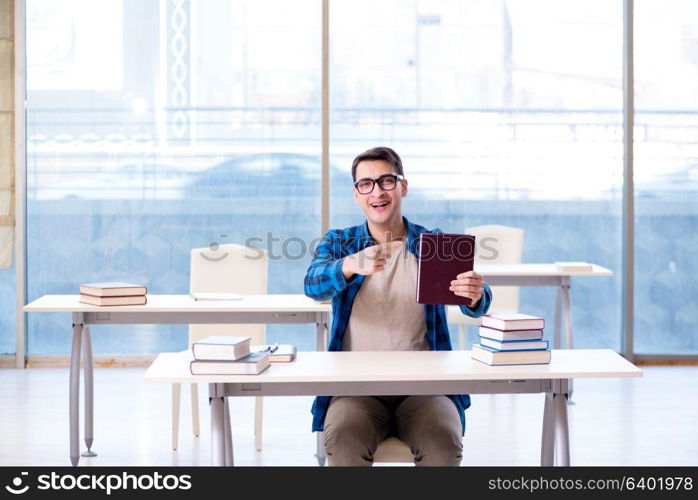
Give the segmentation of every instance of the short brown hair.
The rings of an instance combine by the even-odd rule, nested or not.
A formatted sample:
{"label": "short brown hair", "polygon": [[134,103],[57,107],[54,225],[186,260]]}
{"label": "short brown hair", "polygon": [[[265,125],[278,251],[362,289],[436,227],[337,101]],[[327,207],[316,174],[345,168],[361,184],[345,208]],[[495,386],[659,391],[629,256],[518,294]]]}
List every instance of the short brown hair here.
{"label": "short brown hair", "polygon": [[398,154],[392,149],[388,147],[374,147],[360,154],[353,160],[352,167],[352,177],[355,182],[356,180],[356,171],[358,164],[364,161],[382,160],[387,162],[392,165],[393,168],[398,175],[404,175],[402,161]]}

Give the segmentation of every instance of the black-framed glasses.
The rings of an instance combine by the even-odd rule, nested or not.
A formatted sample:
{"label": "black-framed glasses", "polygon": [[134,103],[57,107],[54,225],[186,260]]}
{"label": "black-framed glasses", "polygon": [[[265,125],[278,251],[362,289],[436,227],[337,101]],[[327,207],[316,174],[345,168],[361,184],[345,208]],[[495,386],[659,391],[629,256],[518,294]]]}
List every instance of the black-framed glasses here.
{"label": "black-framed glasses", "polygon": [[401,181],[405,178],[401,175],[391,174],[385,174],[375,179],[371,178],[364,178],[360,179],[354,183],[354,187],[358,190],[359,193],[364,195],[369,194],[374,190],[376,182],[384,191],[390,191],[395,189],[398,181]]}

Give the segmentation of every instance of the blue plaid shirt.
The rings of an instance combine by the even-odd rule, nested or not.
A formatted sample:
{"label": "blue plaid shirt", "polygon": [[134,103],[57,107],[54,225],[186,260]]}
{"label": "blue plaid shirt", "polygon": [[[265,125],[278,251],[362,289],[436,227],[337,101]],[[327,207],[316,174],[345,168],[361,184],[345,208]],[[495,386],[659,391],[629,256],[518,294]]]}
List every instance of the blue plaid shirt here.
{"label": "blue plaid shirt", "polygon": [[[320,302],[332,298],[333,319],[329,344],[329,351],[341,351],[342,341],[351,312],[354,299],[365,277],[364,275],[353,275],[348,282],[342,272],[343,258],[373,245],[367,222],[363,224],[343,229],[335,229],[328,231],[316,248],[312,261],[307,271],[304,281],[305,295]],[[431,350],[452,350],[444,305],[424,305],[426,325],[426,337]],[[322,431],[324,427],[324,419],[332,396],[318,396],[312,405],[313,422],[312,431]],[[419,235],[424,232],[441,233],[439,228],[429,231],[423,227],[412,223],[403,217],[408,232],[408,250],[417,257]],[[486,313],[492,300],[490,287],[485,283],[483,294],[477,308],[473,309],[466,306],[460,306],[462,313],[472,317],[479,317]],[[466,395],[449,395],[459,412],[463,434],[465,430],[465,421],[464,410],[470,406],[470,396]]]}

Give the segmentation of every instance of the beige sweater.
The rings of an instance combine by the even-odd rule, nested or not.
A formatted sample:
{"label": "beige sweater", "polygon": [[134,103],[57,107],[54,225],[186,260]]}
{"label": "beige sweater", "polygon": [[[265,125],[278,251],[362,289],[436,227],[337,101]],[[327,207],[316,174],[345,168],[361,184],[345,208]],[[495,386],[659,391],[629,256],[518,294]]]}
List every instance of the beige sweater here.
{"label": "beige sweater", "polygon": [[343,339],[342,351],[391,351],[428,350],[429,346],[426,337],[426,325],[423,305],[416,302],[417,261],[414,255],[408,251],[404,240],[402,247],[389,258],[383,271],[366,276],[354,300],[351,313]]}

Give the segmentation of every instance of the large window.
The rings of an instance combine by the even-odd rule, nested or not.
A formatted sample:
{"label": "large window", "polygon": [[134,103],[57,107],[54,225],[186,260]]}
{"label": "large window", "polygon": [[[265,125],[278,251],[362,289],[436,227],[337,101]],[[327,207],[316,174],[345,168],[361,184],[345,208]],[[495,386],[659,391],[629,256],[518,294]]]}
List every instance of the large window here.
{"label": "large window", "polygon": [[[190,249],[231,242],[269,249],[269,293],[300,293],[307,260],[298,258],[299,248],[281,243],[293,237],[309,241],[320,233],[320,57],[313,57],[320,44],[320,0],[207,2],[130,0],[45,2],[29,0],[27,15],[28,67],[28,236],[28,294],[30,301],[46,293],[76,293],[80,282],[113,280],[146,283],[152,293],[188,293]],[[145,353],[186,348],[187,339],[185,326],[123,326],[93,329],[96,353]],[[69,345],[69,319],[55,314],[29,316],[29,353],[65,353]],[[292,340],[302,347],[314,345],[314,328],[301,335],[300,327],[269,326],[267,332],[271,340]]]}
{"label": "large window", "polygon": [[[270,293],[302,293],[302,279],[310,259],[306,246],[321,234],[321,0],[121,0],[48,2],[27,0],[27,299],[50,293],[76,293],[80,281],[124,280],[146,283],[153,293],[187,293],[190,248],[230,242],[262,246],[270,252]],[[623,2],[602,0],[330,0],[330,225],[337,228],[361,223],[364,217],[351,198],[350,164],[355,155],[378,144],[392,146],[402,155],[411,192],[403,205],[405,215],[421,225],[454,233],[482,224],[501,224],[525,229],[523,262],[586,260],[614,270],[612,278],[574,278],[572,291],[575,346],[621,348],[623,136]],[[697,294],[698,120],[698,8],[693,0],[635,0],[635,347],[639,353],[698,353],[698,309],[691,301]],[[122,326],[93,329],[96,353],[148,353],[185,347],[186,326]],[[28,315],[29,354],[65,353],[69,350],[69,318],[55,314]],[[14,270],[0,270],[0,353],[15,351]],[[554,290],[548,288],[522,288],[520,310],[553,318]],[[293,342],[303,350],[314,347],[314,328],[276,325],[267,327],[270,339]]]}
{"label": "large window", "polygon": [[635,144],[635,350],[639,353],[663,354],[668,353],[698,353],[698,307],[695,300],[698,290],[698,85],[698,4],[689,0],[674,0],[670,2],[651,0],[636,0],[635,24],[636,38],[635,52],[636,56],[635,105],[636,109]]}
{"label": "large window", "polygon": [[[365,1],[333,2],[331,31],[332,161],[348,172],[354,155],[375,145],[391,145],[402,156],[410,190],[402,206],[405,214],[419,224],[455,233],[481,224],[501,224],[525,229],[523,262],[586,260],[615,270],[614,278],[574,279],[573,288],[575,343],[579,346],[620,348],[620,248],[622,165],[622,54],[620,48],[623,39],[620,3],[604,1],[437,1],[397,0],[377,2]],[[332,225],[353,225],[362,221],[359,208],[343,201],[352,188],[345,178],[335,176],[332,182]],[[555,300],[553,289],[523,288],[519,310],[552,319]]]}

